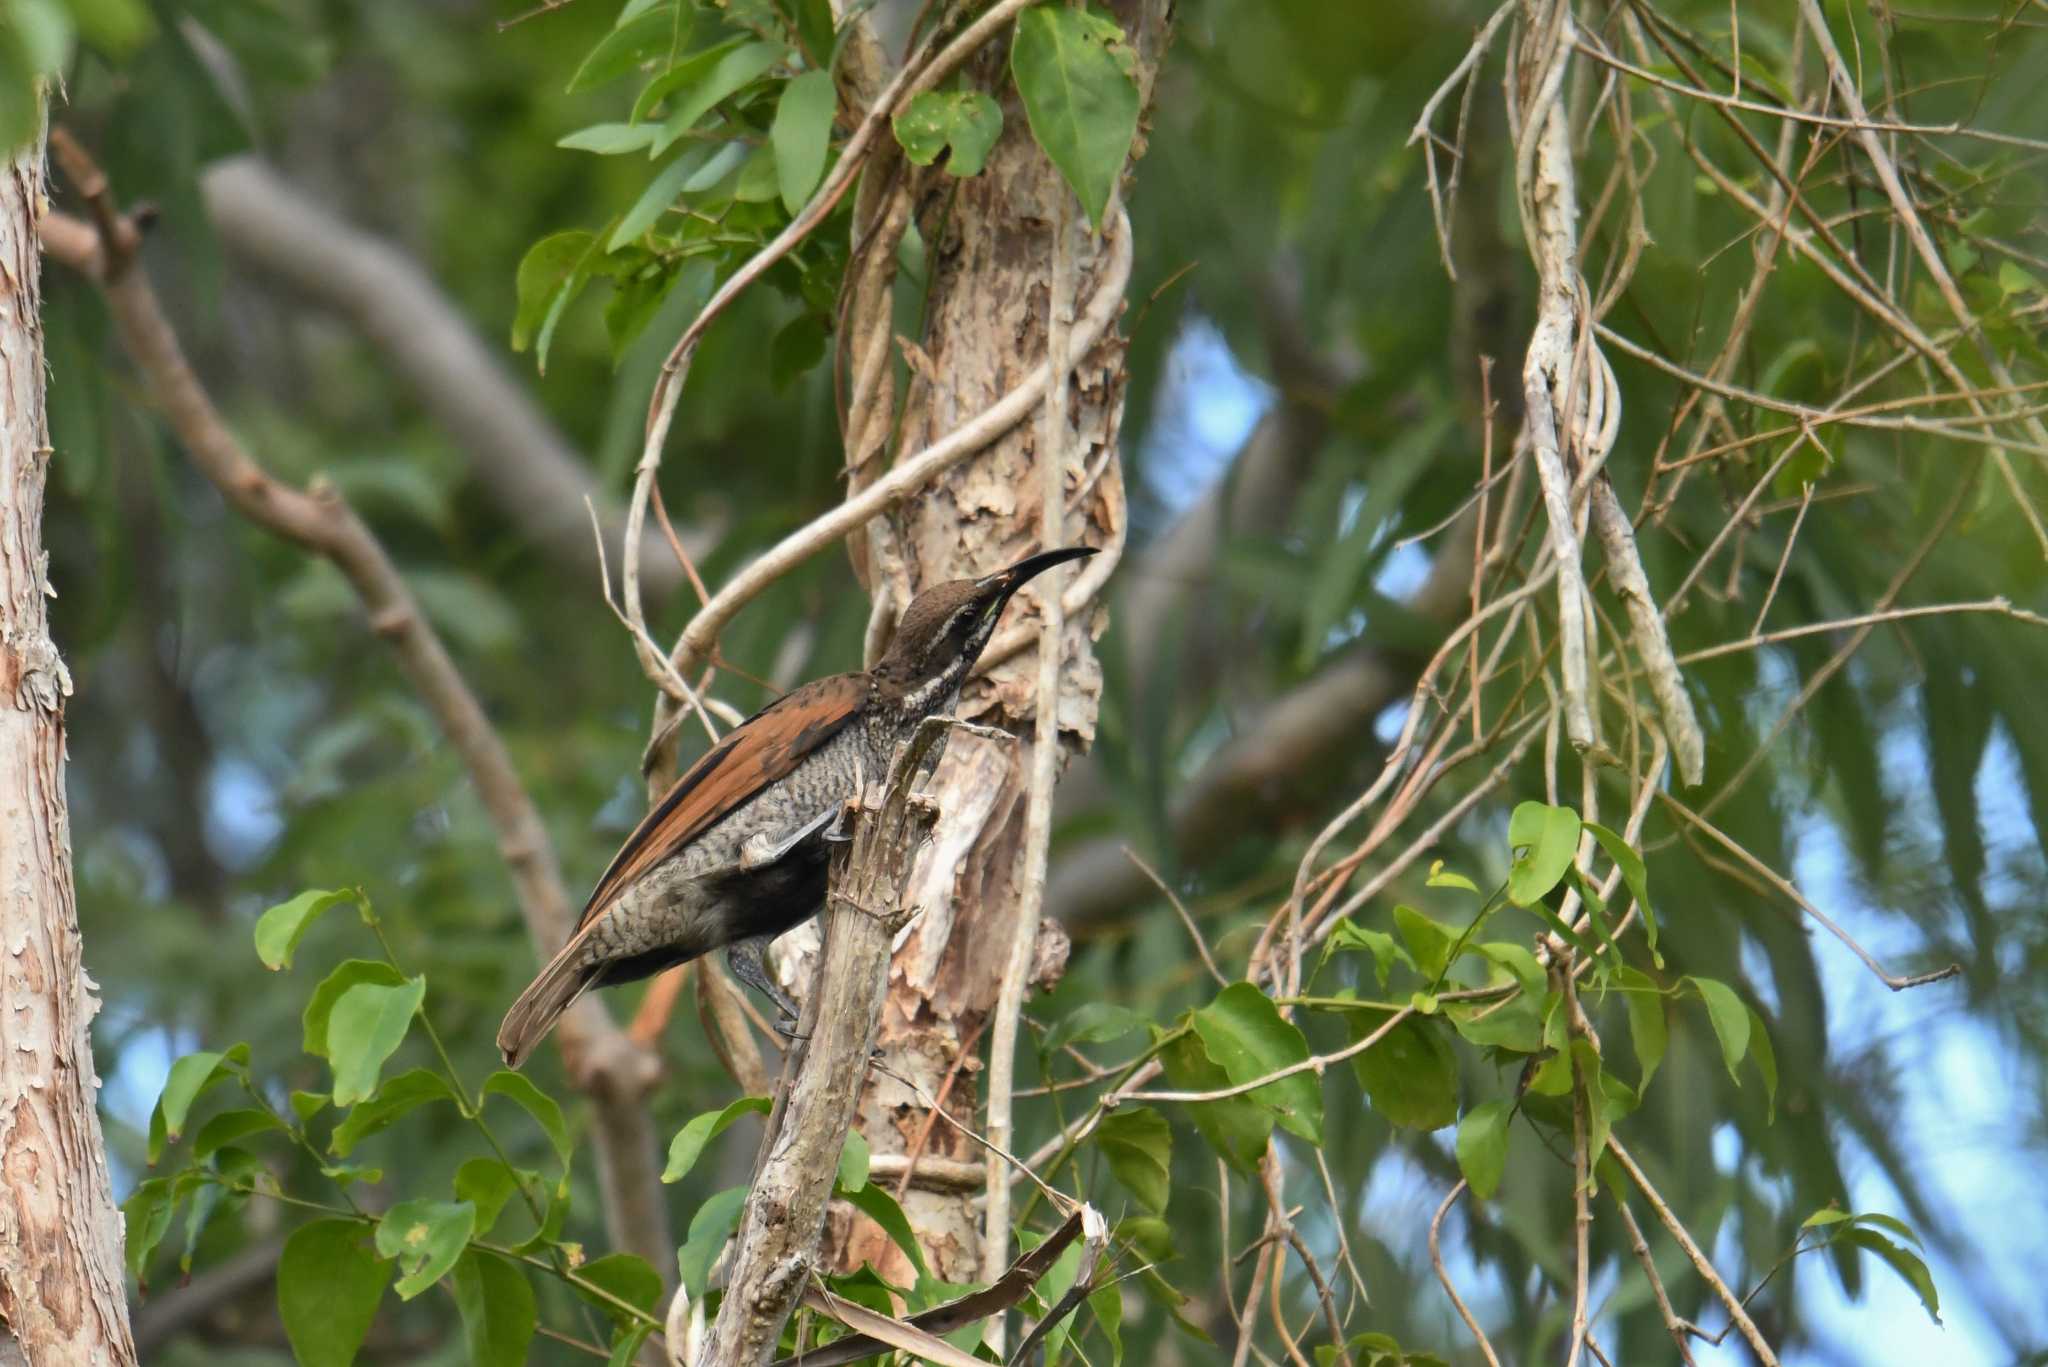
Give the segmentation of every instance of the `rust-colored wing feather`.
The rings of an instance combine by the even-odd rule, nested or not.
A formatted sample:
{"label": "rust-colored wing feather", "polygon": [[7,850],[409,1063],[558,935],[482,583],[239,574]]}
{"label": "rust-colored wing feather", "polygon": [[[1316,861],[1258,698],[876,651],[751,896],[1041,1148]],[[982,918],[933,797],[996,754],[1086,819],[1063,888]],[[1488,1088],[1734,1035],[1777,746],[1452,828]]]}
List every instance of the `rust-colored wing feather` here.
{"label": "rust-colored wing feather", "polygon": [[791,692],[737,726],[683,774],[629,836],[596,886],[578,922],[579,931],[606,908],[616,896],[654,866],[707,831],[766,786],[791,772],[802,760],[847,726],[866,702],[871,684],[865,674],[844,674],[821,679]]}

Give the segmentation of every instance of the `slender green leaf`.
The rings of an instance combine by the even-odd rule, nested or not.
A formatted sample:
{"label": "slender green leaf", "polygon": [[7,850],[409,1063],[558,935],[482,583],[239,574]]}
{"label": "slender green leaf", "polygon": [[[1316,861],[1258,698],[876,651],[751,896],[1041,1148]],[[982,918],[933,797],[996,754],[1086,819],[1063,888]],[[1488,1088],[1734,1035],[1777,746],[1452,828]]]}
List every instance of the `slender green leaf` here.
{"label": "slender green leaf", "polygon": [[1731,988],[1717,980],[1694,976],[1687,979],[1698,991],[1706,1007],[1730,1077],[1739,1084],[1738,1066],[1748,1050],[1750,1039],[1750,1014],[1748,1008]]}
{"label": "slender green leaf", "polygon": [[1475,1195],[1483,1200],[1491,1198],[1497,1190],[1505,1167],[1508,1132],[1513,1116],[1512,1106],[1504,1101],[1493,1101],[1471,1108],[1460,1122],[1456,1142],[1456,1153],[1460,1169]]}
{"label": "slender green leaf", "polygon": [[746,1186],[738,1186],[719,1192],[703,1202],[692,1217],[685,1240],[677,1253],[680,1279],[694,1301],[704,1295],[711,1265],[736,1228],[749,1190]]}
{"label": "slender green leaf", "polygon": [[493,1095],[502,1095],[523,1108],[540,1126],[548,1138],[565,1173],[570,1163],[571,1145],[560,1105],[544,1093],[524,1074],[501,1069],[486,1080],[479,1092],[479,1099]]}
{"label": "slender green leaf", "polygon": [[672,1183],[681,1179],[692,1169],[706,1146],[740,1117],[750,1114],[767,1115],[773,1107],[771,1101],[764,1097],[743,1097],[716,1111],[706,1112],[694,1117],[678,1131],[670,1145],[667,1162],[661,1178],[664,1183]]}
{"label": "slender green leaf", "polygon": [[572,76],[566,91],[572,94],[595,88],[632,73],[645,63],[675,52],[679,43],[689,34],[690,7],[665,5],[620,24],[594,46]]}
{"label": "slender green leaf", "polygon": [[1657,948],[1657,925],[1648,892],[1646,866],[1640,854],[1618,833],[1598,823],[1585,822],[1582,827],[1595,838],[1609,858],[1621,872],[1642,916],[1646,941],[1656,964],[1662,967],[1662,959]]}
{"label": "slender green leaf", "polygon": [[831,74],[820,69],[799,74],[784,86],[770,130],[782,202],[792,217],[799,212],[818,184],[825,165],[837,102],[837,92]]}
{"label": "slender green leaf", "polygon": [[847,1200],[876,1223],[904,1253],[915,1268],[921,1280],[930,1277],[930,1272],[920,1246],[906,1216],[891,1194],[878,1185],[870,1183],[852,1191],[840,1191],[838,1195]]}
{"label": "slender green leaf", "polygon": [[180,1139],[192,1105],[202,1094],[246,1069],[250,1055],[246,1042],[221,1052],[201,1052],[185,1056],[173,1063],[153,1114],[148,1146],[148,1161],[152,1166],[160,1159],[165,1143]]}
{"label": "slender green leaf", "polygon": [[686,93],[679,91],[675,109],[664,122],[652,145],[652,154],[658,156],[696,125],[714,106],[750,85],[788,55],[788,49],[778,42],[748,42],[723,54]]}
{"label": "slender green leaf", "polygon": [[1766,1086],[1768,1119],[1774,1121],[1776,1096],[1779,1078],[1775,1053],[1764,1018],[1753,1008],[1749,1008],[1748,1012],[1751,1028],[1749,1036],[1749,1051],[1755,1062]]}
{"label": "slender green leaf", "polygon": [[1623,965],[1618,971],[1618,981],[1627,1009],[1632,1041],[1640,1071],[1638,1090],[1645,1090],[1665,1055],[1667,1046],[1667,1028],[1664,999],[1656,982],[1638,970]]}
{"label": "slender green leaf", "polygon": [[517,306],[511,334],[511,349],[522,353],[534,344],[551,315],[558,314],[565,296],[573,290],[580,266],[596,241],[594,234],[585,230],[568,230],[539,239],[522,257],[515,275]]}
{"label": "slender green leaf", "polygon": [[608,237],[605,248],[608,253],[614,253],[636,241],[674,205],[684,188],[711,157],[710,149],[696,146],[666,165],[654,176]]}
{"label": "slender green leaf", "polygon": [[1913,1288],[1931,1320],[1938,1325],[1942,1324],[1938,1291],[1924,1261],[1916,1254],[1871,1229],[1851,1226],[1837,1234],[1834,1241],[1865,1249],[1880,1258]]}
{"label": "slender green leaf", "polygon": [[210,1157],[224,1146],[253,1134],[271,1131],[283,1131],[286,1127],[272,1112],[258,1108],[240,1108],[221,1112],[202,1125],[193,1141],[193,1157],[202,1161]]}
{"label": "slender green leaf", "polygon": [[557,148],[587,151],[601,155],[616,155],[644,149],[651,146],[657,131],[652,125],[612,122],[595,124],[562,137],[556,144]]}

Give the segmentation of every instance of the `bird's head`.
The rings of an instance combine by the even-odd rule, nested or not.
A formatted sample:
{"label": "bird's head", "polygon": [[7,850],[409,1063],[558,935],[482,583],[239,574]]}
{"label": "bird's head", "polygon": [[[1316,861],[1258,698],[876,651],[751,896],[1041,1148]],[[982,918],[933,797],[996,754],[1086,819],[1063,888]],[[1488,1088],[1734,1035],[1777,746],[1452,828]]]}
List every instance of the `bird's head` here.
{"label": "bird's head", "polygon": [[1023,584],[1053,566],[1095,554],[1094,547],[1067,547],[1042,552],[982,578],[956,580],[938,584],[917,595],[904,612],[889,649],[873,671],[885,688],[895,692],[912,712],[935,711],[954,695],[989,641],[1008,601]]}

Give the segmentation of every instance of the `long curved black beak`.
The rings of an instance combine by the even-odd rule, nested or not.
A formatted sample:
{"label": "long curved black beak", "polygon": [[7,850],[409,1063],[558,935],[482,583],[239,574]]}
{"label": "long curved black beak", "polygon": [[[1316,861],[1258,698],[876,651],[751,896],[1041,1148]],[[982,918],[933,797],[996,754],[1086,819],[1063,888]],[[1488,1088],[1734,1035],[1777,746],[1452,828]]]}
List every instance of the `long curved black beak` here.
{"label": "long curved black beak", "polygon": [[994,573],[977,582],[977,588],[983,590],[999,590],[1007,596],[1039,574],[1057,565],[1091,556],[1097,553],[1097,547],[1064,547],[1041,552]]}

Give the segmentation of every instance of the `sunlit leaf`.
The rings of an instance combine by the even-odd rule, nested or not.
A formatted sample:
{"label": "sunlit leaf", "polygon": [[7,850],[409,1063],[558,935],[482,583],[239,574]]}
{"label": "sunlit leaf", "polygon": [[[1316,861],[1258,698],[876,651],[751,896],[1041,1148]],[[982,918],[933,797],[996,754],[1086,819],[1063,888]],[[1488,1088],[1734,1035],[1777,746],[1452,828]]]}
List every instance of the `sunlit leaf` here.
{"label": "sunlit leaf", "polygon": [[1079,198],[1092,224],[1099,227],[1136,133],[1140,99],[1134,72],[1135,55],[1115,20],[1098,11],[1046,4],[1027,9],[1017,18],[1010,65],[1035,138]]}

